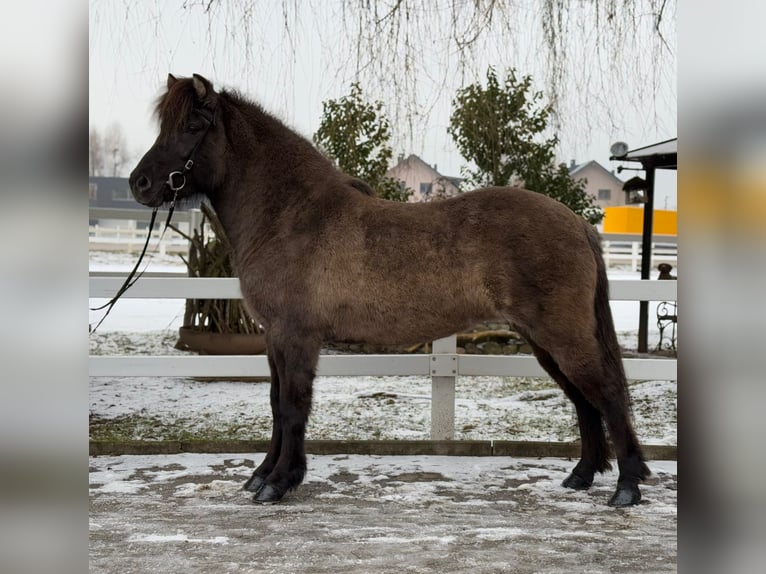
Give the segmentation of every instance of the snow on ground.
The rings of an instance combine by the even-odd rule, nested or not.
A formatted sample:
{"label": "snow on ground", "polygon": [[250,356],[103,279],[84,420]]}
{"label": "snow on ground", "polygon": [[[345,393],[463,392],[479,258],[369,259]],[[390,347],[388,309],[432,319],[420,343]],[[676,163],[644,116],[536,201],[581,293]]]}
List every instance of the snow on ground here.
{"label": "snow on ground", "polygon": [[[108,438],[117,428],[122,438],[164,440],[198,437],[234,439],[269,439],[271,430],[268,383],[236,382],[200,382],[188,379],[158,378],[92,378],[90,385],[91,434],[95,438]],[[429,439],[431,380],[425,377],[318,377],[315,383],[312,413],[307,430],[307,439],[346,440],[371,440],[376,439],[425,440]],[[460,377],[456,387],[455,430],[457,440],[508,440],[573,441],[579,436],[572,406],[555,384],[547,380],[504,377]],[[631,385],[636,430],[644,444],[676,444],[676,383],[659,381],[642,381]],[[108,427],[101,431],[99,420]]]}
{"label": "snow on ground", "polygon": [[[193,437],[206,438],[269,439],[271,422],[267,383],[223,381],[213,382],[157,377],[153,378],[92,378],[90,382],[91,437],[96,438],[176,439]],[[314,404],[307,432],[307,439],[429,439],[431,380],[426,377],[318,377],[314,386]],[[456,439],[571,441],[578,436],[573,409],[556,385],[548,379],[497,377],[461,377],[456,388]],[[184,300],[122,299],[90,341],[91,355],[159,355],[184,354],[173,347],[183,314]],[[630,384],[638,435],[645,444],[676,444],[676,383],[665,381],[637,381]],[[635,348],[638,302],[612,302],[615,320],[623,345]],[[90,271],[128,271],[133,265],[135,255],[91,253]],[[178,256],[153,257],[148,270],[181,272],[185,269]],[[610,272],[610,279],[636,279],[638,274],[618,270]],[[91,312],[91,322],[101,314]]]}
{"label": "snow on ground", "polygon": [[[558,477],[544,481],[538,479],[551,475],[551,469],[561,474],[561,480],[571,471],[572,461],[557,458],[460,457],[425,455],[392,456],[346,455],[307,455],[308,466],[312,469],[304,484],[332,482],[340,473],[348,476],[348,480],[335,480],[336,483],[373,485],[382,480],[398,479],[401,484],[398,499],[405,502],[408,497],[422,501],[433,491],[433,482],[471,483],[478,476],[484,476],[486,482],[498,488],[507,486],[507,478],[501,471],[512,475],[517,480],[535,484],[540,491],[560,495],[562,491]],[[210,476],[229,478],[239,484],[250,477],[253,468],[249,456],[217,454],[182,453],[163,457],[163,466],[158,467],[156,455],[129,455],[98,457],[91,460],[93,467],[89,474],[90,490],[102,492],[135,492],[151,483],[175,483],[174,496],[187,497],[193,492],[229,490],[229,484],[222,480],[204,483],[207,489],[185,481],[193,477]],[[677,473],[677,461],[650,461],[652,472],[656,475],[672,475]],[[602,475],[598,475],[594,484],[612,485],[617,475],[617,471],[608,471]],[[418,481],[415,476],[426,471],[428,475]],[[139,474],[135,473],[137,468],[147,469]],[[517,483],[516,488],[530,488]],[[243,492],[245,499],[252,495]],[[578,493],[564,490],[574,495]]]}
{"label": "snow on ground", "polygon": [[[138,253],[131,254],[123,252],[89,251],[89,272],[130,272],[138,259]],[[156,252],[149,252],[145,255],[141,268],[151,272],[178,273],[186,273],[186,267],[179,255],[163,254]]]}
{"label": "snow on ground", "polygon": [[352,572],[385,573],[401,572],[492,573],[589,572],[595,574],[622,572],[658,574],[677,571],[677,464],[671,461],[649,461],[653,476],[641,487],[643,499],[639,506],[617,510],[605,505],[617,482],[616,470],[598,476],[589,491],[572,491],[559,486],[572,463],[563,459],[533,458],[430,456],[308,456],[306,481],[276,506],[255,506],[241,486],[262,456],[187,454],[174,455],[98,457],[90,459],[90,572],[315,572],[319,573]]}

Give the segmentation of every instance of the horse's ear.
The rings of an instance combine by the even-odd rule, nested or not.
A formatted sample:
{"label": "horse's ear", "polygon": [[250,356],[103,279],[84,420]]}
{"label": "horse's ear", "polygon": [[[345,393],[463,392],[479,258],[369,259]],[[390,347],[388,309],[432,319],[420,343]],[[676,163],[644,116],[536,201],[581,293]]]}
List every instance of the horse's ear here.
{"label": "horse's ear", "polygon": [[211,83],[205,78],[197,74],[193,74],[193,85],[197,96],[200,101],[205,104],[212,105],[215,100],[216,94]]}
{"label": "horse's ear", "polygon": [[169,72],[167,79],[167,88],[168,90],[179,80],[171,74]]}

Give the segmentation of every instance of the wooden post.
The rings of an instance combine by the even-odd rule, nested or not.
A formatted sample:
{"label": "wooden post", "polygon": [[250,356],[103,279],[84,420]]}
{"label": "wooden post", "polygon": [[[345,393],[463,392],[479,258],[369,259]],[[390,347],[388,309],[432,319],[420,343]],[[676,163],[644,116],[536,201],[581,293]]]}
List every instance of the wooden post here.
{"label": "wooden post", "polygon": [[458,373],[458,356],[456,352],[456,334],[448,337],[434,341],[429,364],[432,377],[431,433],[431,440],[454,440],[455,412],[455,386]]}

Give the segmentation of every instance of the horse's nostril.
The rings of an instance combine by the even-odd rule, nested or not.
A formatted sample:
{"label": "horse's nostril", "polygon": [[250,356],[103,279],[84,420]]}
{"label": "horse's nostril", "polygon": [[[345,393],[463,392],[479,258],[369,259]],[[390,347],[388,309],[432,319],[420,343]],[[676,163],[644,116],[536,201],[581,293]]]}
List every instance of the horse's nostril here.
{"label": "horse's nostril", "polygon": [[146,176],[142,175],[137,178],[135,182],[135,189],[140,192],[145,191],[151,187],[151,182]]}

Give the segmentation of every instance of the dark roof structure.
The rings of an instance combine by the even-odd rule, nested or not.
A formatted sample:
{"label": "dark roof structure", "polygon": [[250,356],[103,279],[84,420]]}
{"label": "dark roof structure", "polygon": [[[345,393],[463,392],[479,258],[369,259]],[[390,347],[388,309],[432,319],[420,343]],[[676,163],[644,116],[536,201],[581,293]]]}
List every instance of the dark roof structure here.
{"label": "dark roof structure", "polygon": [[[625,162],[634,162],[642,164],[640,169],[645,170],[645,177],[642,181],[639,177],[630,178],[623,188],[627,191],[641,191],[645,194],[643,203],[644,209],[642,245],[641,279],[650,279],[651,247],[653,228],[654,196],[655,173],[656,169],[664,169],[677,170],[677,137],[660,142],[631,150],[627,150],[627,146],[619,142],[613,145],[610,160]],[[648,301],[641,301],[639,313],[638,352],[647,352],[648,328]]]}

